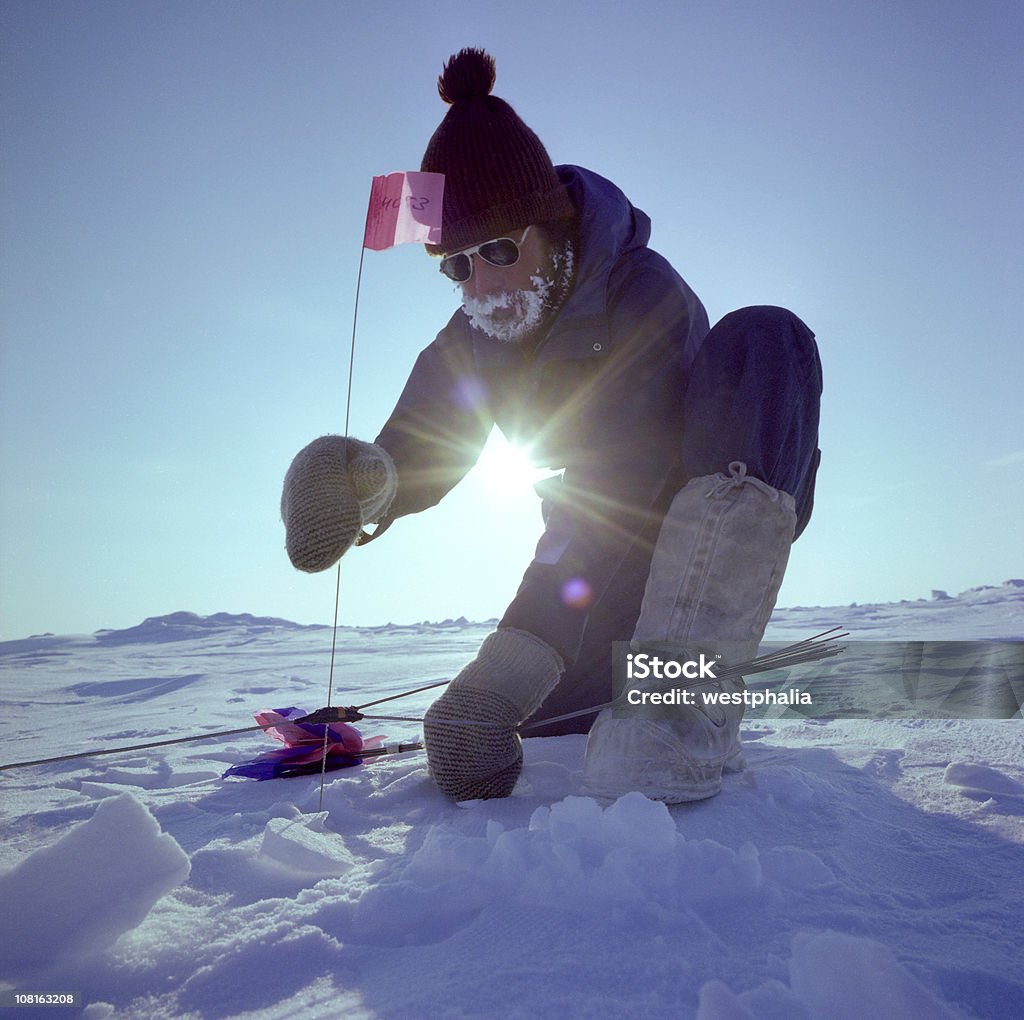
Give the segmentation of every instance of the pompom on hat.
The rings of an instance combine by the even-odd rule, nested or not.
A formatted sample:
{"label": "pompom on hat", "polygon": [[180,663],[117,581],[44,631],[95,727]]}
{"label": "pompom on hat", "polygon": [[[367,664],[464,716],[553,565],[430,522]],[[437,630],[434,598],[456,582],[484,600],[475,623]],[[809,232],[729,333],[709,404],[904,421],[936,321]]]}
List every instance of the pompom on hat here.
{"label": "pompom on hat", "polygon": [[427,245],[428,252],[436,255],[459,250],[531,224],[573,218],[576,213],[564,187],[559,181],[550,158],[541,141],[505,101],[491,94],[496,78],[495,60],[483,50],[467,48],[449,58],[438,80],[438,93],[450,108],[428,144],[420,170],[445,174],[445,186],[441,245]]}

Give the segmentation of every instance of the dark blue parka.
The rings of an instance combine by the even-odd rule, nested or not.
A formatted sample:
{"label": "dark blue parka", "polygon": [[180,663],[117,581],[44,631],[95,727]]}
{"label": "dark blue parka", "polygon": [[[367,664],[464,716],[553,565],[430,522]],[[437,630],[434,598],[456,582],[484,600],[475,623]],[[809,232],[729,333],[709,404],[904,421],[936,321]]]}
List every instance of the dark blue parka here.
{"label": "dark blue parka", "polygon": [[653,543],[671,498],[684,482],[680,461],[684,398],[694,357],[709,328],[707,313],[695,294],[664,258],[647,247],[651,222],[613,183],[581,167],[558,167],[580,219],[573,290],[538,342],[528,347],[498,342],[473,328],[461,308],[419,357],[395,409],[376,441],[390,453],[398,470],[398,495],[388,520],[433,506],[470,470],[495,423],[510,441],[527,449],[537,464],[564,471],[561,482],[544,491],[546,528],[519,590],[500,624],[532,631],[557,650],[571,670],[589,628],[588,643],[610,654],[610,641],[630,639]]}

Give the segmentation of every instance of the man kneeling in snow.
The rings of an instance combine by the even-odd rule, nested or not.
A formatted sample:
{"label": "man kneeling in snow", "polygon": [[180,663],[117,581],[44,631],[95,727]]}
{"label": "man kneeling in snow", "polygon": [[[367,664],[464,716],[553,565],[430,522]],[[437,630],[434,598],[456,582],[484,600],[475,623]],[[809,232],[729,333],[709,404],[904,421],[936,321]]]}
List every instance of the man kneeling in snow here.
{"label": "man kneeling in snow", "polygon": [[[665,259],[647,247],[651,221],[609,181],[579,166],[553,166],[543,145],[507,103],[492,95],[495,62],[480,50],[463,50],[447,62],[438,89],[450,108],[428,144],[421,169],[446,174],[441,245],[429,248],[444,275],[462,286],[462,306],[418,359],[393,414],[373,444],[335,435],[318,439],[298,454],[285,479],[282,506],[289,555],[297,568],[317,572],[334,564],[375,523],[377,537],[397,518],[433,506],[470,470],[494,424],[542,464],[564,472],[543,491],[545,530],[518,591],[496,630],[426,714],[424,732],[431,776],[455,800],[509,795],[523,766],[518,727],[612,700],[612,641],[679,648],[736,664],[754,658],[783,577],[791,544],[810,518],[818,458],[817,439],[821,370],[813,334],[793,313],[769,306],[731,312],[711,332],[702,303]],[[612,798],[634,789],[667,802],[701,799],[719,792],[723,771],[742,768],[739,706],[709,709],[688,705],[668,719],[614,718],[609,710],[530,729],[537,736],[589,731],[585,776],[589,793]],[[740,679],[721,682],[724,689],[743,690]]]}

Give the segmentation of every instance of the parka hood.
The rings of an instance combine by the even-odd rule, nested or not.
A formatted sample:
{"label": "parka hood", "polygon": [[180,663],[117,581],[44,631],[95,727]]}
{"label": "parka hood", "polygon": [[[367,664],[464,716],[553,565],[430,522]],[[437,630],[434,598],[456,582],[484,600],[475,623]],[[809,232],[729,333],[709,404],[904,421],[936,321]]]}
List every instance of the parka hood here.
{"label": "parka hood", "polygon": [[[651,221],[643,211],[635,207],[615,184],[590,170],[569,164],[555,167],[559,178],[566,188],[576,210],[578,219],[577,261],[571,291],[533,353],[541,362],[553,356],[570,359],[595,356],[606,349],[608,334],[608,288],[613,269],[625,254],[646,247],[651,231]],[[504,345],[484,336],[474,329],[460,307],[452,321],[460,320],[472,339],[476,357],[481,366],[520,361],[524,353],[513,345]]]}
{"label": "parka hood", "polygon": [[652,226],[649,217],[633,205],[622,191],[612,182],[589,170],[573,165],[556,166],[560,180],[566,187],[577,211],[579,226],[579,263],[572,293],[561,310],[561,318],[604,314],[608,282],[614,265],[626,252],[647,246]]}

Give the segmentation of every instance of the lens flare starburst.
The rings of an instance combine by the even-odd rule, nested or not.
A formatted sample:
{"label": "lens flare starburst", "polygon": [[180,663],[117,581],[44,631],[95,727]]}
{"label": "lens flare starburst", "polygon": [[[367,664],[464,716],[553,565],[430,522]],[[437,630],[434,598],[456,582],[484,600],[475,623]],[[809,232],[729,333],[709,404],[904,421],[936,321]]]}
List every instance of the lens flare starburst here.
{"label": "lens flare starburst", "polygon": [[531,461],[528,451],[511,443],[495,429],[485,445],[476,466],[476,470],[487,487],[500,492],[509,493],[528,491],[538,481],[551,473],[549,471],[535,467]]}

